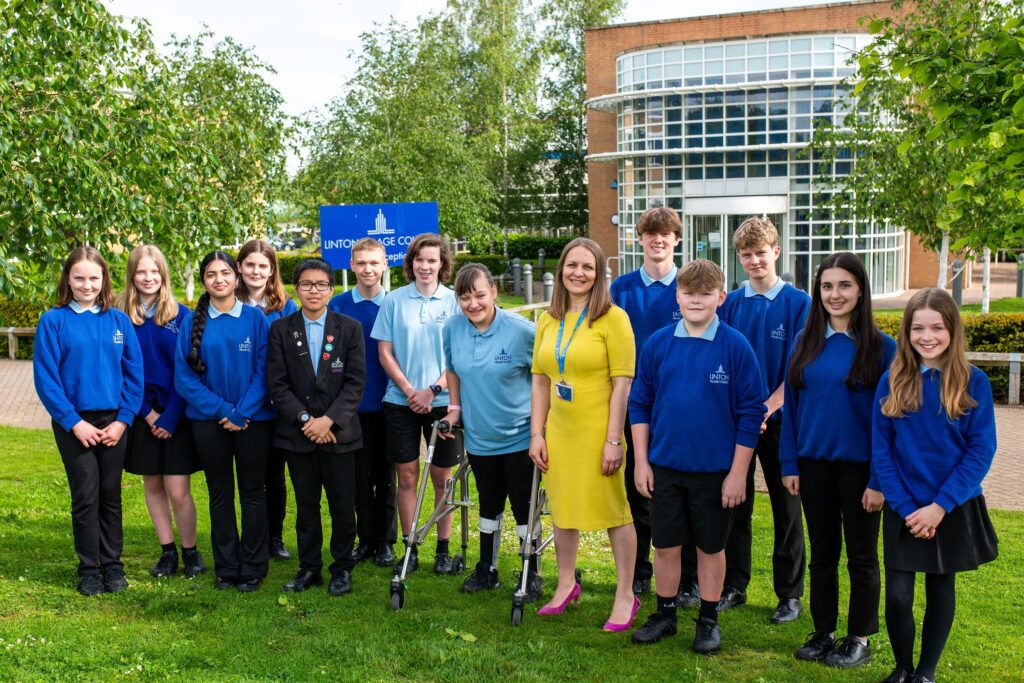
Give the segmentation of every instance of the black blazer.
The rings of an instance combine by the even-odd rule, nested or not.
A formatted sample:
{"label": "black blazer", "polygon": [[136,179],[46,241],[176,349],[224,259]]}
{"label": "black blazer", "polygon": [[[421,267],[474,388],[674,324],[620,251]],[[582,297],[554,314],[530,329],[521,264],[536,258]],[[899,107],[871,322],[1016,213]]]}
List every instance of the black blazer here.
{"label": "black blazer", "polygon": [[[333,433],[337,444],[322,444],[321,448],[338,453],[351,451],[362,447],[362,438],[358,413],[366,378],[363,334],[361,324],[352,318],[328,309],[320,358],[314,375],[303,317],[301,311],[274,321],[270,328],[266,372],[269,393],[278,415],[275,426],[274,445],[293,452],[310,452],[319,446],[302,433],[297,417],[305,410],[315,417],[326,415],[334,421]],[[327,351],[328,343],[334,348]]]}

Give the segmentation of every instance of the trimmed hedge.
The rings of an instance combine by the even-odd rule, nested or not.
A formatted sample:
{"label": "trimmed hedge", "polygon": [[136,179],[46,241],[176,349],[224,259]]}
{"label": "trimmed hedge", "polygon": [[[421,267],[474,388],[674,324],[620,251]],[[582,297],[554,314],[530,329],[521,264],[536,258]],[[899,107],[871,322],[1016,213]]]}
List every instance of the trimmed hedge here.
{"label": "trimmed hedge", "polygon": [[493,277],[498,278],[508,272],[508,260],[501,255],[483,254],[460,254],[455,256],[452,281],[460,268],[470,263],[479,263],[487,267]]}
{"label": "trimmed hedge", "polygon": [[[564,248],[576,236],[550,237],[521,233],[509,233],[509,258],[536,259],[539,248],[545,248],[545,260],[556,261]],[[496,254],[500,255],[502,251],[503,236],[499,235],[492,238],[472,238],[467,241],[471,251],[480,254],[485,254],[492,245]]]}
{"label": "trimmed hedge", "polygon": [[[2,299],[0,303],[0,327],[35,327],[41,315],[48,307],[47,302],[41,301],[32,302],[20,301],[13,301]],[[35,339],[31,337],[18,337],[16,359],[31,359]],[[0,357],[6,358],[8,353],[8,341],[6,335],[0,335]]]}

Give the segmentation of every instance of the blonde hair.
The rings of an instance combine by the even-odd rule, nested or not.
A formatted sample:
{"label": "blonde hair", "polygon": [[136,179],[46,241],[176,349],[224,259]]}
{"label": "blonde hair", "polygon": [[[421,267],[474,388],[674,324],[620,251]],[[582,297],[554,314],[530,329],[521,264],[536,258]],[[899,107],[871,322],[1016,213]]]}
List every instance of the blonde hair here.
{"label": "blonde hair", "polygon": [[568,310],[570,302],[569,294],[563,282],[563,273],[568,253],[577,247],[583,247],[592,253],[595,258],[595,280],[589,295],[587,306],[588,313],[587,318],[589,326],[608,311],[612,304],[605,273],[606,265],[606,259],[599,245],[592,240],[582,237],[578,237],[569,242],[562,251],[557,265],[551,302],[547,312],[556,320],[562,319]]}
{"label": "blonde hair", "polygon": [[706,259],[695,259],[680,269],[676,279],[677,287],[692,292],[701,292],[724,289],[725,283],[724,273],[718,264]]}
{"label": "blonde hair", "polygon": [[[276,251],[270,243],[261,239],[253,239],[245,243],[239,251],[236,261],[239,271],[246,258],[255,253],[261,254],[270,262],[271,272],[264,290],[264,296],[266,303],[265,313],[276,312],[283,309],[288,299],[284,286],[279,273],[279,266]],[[237,290],[244,304],[252,297],[243,277],[238,277]]]}
{"label": "blonde hair", "polygon": [[379,250],[386,253],[386,247],[378,240],[371,237],[363,237],[358,240],[352,245],[351,252],[354,256],[357,252],[366,251]]}
{"label": "blonde hair", "polygon": [[897,351],[889,370],[889,394],[881,408],[883,415],[893,418],[902,418],[909,412],[915,412],[922,407],[922,374],[920,370],[921,357],[909,342],[914,313],[920,310],[931,310],[939,313],[950,336],[950,343],[942,357],[943,365],[941,376],[940,401],[949,418],[956,420],[978,404],[967,392],[970,379],[970,367],[965,358],[967,346],[964,328],[958,309],[950,294],[941,289],[927,288],[919,291],[911,297],[905,310],[898,335]]}
{"label": "blonde hair", "polygon": [[779,234],[772,221],[766,218],[751,217],[743,221],[733,235],[733,245],[736,250],[749,249],[754,249],[761,246],[778,247],[780,243]]}
{"label": "blonde hair", "polygon": [[134,325],[141,325],[145,320],[141,305],[141,296],[134,282],[134,278],[142,258],[148,257],[154,261],[161,278],[161,283],[154,302],[155,308],[153,319],[158,326],[163,326],[177,317],[179,309],[177,301],[174,299],[166,260],[160,249],[152,245],[138,245],[131,251],[127,264],[124,290],[116,297],[116,306],[127,314]]}

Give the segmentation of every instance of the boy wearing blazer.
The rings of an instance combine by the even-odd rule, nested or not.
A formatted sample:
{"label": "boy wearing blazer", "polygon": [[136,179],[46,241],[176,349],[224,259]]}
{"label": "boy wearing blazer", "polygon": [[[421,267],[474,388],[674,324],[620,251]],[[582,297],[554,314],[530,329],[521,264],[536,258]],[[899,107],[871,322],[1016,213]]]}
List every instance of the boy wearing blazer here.
{"label": "boy wearing blazer", "polygon": [[364,343],[360,322],[326,308],[335,286],[332,266],[319,259],[305,259],[295,268],[293,281],[301,306],[300,311],[273,322],[270,331],[267,364],[268,388],[278,414],[273,444],[285,451],[296,500],[296,529],[300,568],[295,577],[283,586],[282,590],[299,592],[323,584],[321,551],[323,542],[320,512],[321,489],[326,491],[331,520],[331,579],[327,590],[332,596],[351,592],[352,551],[356,532],[354,509],[354,452],[363,445],[357,412],[365,383]]}

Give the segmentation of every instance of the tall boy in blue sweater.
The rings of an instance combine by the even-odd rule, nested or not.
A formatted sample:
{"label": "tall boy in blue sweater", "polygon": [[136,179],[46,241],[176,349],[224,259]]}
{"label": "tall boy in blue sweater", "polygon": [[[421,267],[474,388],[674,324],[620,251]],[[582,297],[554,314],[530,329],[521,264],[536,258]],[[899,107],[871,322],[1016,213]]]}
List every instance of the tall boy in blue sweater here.
{"label": "tall boy in blue sweater", "polygon": [[[776,262],[780,254],[778,231],[769,219],[747,218],[734,233],[733,244],[750,281],[743,288],[730,292],[718,313],[722,320],[743,334],[753,348],[762,372],[763,389],[766,399],[763,406],[765,427],[755,449],[769,493],[774,524],[773,585],[779,602],[769,621],[778,624],[794,621],[800,614],[805,566],[805,548],[799,496],[791,496],[783,485],[778,452],[787,358],[810,310],[811,299],[806,293],[783,282],[776,272]],[[755,466],[752,461],[747,478],[747,498],[737,511],[726,550],[727,566],[725,589],[719,607],[721,611],[746,603],[746,590],[751,574],[752,522]]]}
{"label": "tall boy in blue sweater", "polygon": [[718,265],[702,258],[688,263],[677,275],[677,301],[684,320],[651,335],[640,356],[628,406],[635,452],[634,484],[640,493],[651,500],[652,517],[658,521],[652,528],[658,609],[632,637],[634,643],[649,644],[676,633],[676,600],[680,576],[680,548],[691,543],[696,546],[700,607],[692,649],[700,654],[718,651],[721,637],[716,615],[726,572],[725,547],[734,510],[747,498],[746,476],[762,424],[764,395],[758,362],[750,345],[742,335],[719,320],[716,311],[725,298],[723,272]]}

